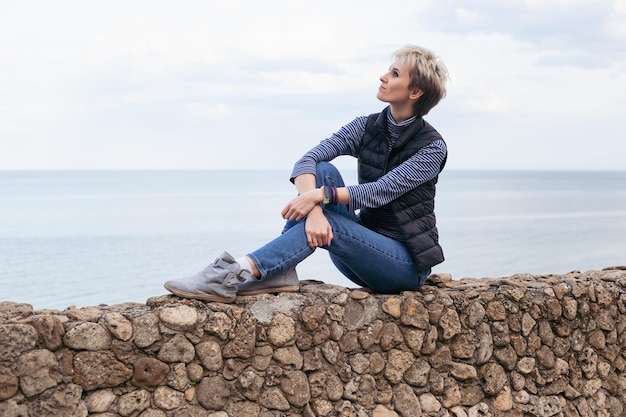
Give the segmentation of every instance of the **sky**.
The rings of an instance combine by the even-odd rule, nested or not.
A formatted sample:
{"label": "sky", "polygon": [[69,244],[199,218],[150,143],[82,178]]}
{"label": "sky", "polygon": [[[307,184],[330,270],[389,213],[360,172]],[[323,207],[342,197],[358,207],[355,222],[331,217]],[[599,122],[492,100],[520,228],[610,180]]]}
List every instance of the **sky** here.
{"label": "sky", "polygon": [[[380,111],[386,105],[375,98],[380,76],[390,66],[392,53],[406,44],[417,44],[433,50],[447,66],[451,77],[446,98],[425,117],[443,136],[449,148],[448,169],[583,170],[626,170],[626,0],[401,0],[393,2],[362,0],[231,0],[223,1],[203,0],[21,1],[0,0],[0,169],[288,169],[306,151],[356,117]],[[339,166],[355,167],[353,159],[342,157]]]}

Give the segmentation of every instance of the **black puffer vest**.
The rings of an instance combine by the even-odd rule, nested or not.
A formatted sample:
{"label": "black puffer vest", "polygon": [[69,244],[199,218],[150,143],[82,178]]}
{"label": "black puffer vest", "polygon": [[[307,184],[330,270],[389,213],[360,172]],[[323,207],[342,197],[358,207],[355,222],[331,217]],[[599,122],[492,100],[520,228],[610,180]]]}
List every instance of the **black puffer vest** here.
{"label": "black puffer vest", "polygon": [[[377,211],[391,208],[405,242],[413,254],[418,270],[424,270],[444,261],[443,251],[439,244],[434,211],[434,200],[438,176],[410,191],[383,207],[362,209],[360,215],[362,224],[375,231]],[[421,148],[437,140],[442,138],[434,128],[419,116],[390,149],[386,131],[388,107],[380,113],[369,115],[358,158],[358,171],[359,183],[373,182],[412,156]],[[442,162],[439,173],[443,168],[447,158]]]}

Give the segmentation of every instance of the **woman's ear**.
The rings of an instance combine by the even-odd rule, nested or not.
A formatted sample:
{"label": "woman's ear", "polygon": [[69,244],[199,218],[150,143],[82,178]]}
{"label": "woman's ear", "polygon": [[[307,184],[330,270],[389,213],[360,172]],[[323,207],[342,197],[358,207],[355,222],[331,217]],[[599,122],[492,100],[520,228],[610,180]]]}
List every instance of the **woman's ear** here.
{"label": "woman's ear", "polygon": [[409,97],[411,99],[418,100],[424,93],[421,89],[417,88],[411,90]]}

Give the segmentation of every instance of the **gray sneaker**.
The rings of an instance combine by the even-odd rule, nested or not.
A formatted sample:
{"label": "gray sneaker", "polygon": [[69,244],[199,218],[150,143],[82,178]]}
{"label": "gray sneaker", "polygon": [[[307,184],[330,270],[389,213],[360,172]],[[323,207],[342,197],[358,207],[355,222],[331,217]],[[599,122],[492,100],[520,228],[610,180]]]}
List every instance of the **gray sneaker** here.
{"label": "gray sneaker", "polygon": [[295,268],[293,268],[281,273],[261,280],[255,279],[241,284],[238,288],[237,295],[247,296],[271,293],[288,292],[300,292],[299,280]]}
{"label": "gray sneaker", "polygon": [[193,276],[180,279],[167,281],[164,285],[167,290],[180,297],[225,303],[234,302],[239,284],[244,282],[250,279],[254,279],[248,271],[242,270],[240,266],[229,253],[224,252],[220,257],[216,258],[214,262]]}

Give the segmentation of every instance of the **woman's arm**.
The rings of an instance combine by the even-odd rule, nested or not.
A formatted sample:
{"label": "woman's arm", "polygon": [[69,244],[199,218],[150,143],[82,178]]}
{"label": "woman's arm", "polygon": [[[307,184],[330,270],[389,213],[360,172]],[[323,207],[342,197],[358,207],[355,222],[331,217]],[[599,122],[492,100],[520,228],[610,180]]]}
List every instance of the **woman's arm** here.
{"label": "woman's arm", "polygon": [[358,156],[361,142],[365,129],[367,120],[367,116],[361,116],[353,120],[331,136],[320,143],[302,156],[295,164],[291,176],[291,180],[295,182],[295,178],[303,174],[315,174],[317,163],[324,161],[330,161],[339,156],[344,155]]}

